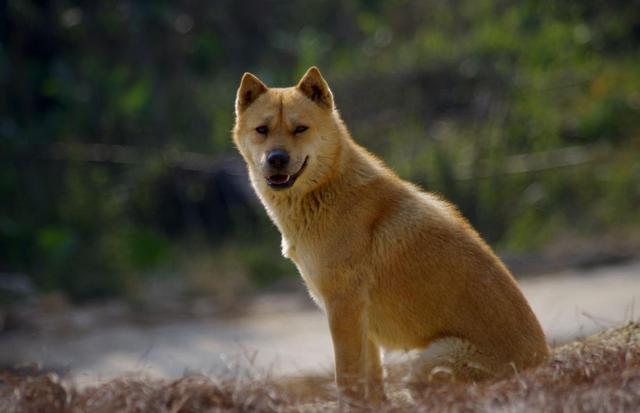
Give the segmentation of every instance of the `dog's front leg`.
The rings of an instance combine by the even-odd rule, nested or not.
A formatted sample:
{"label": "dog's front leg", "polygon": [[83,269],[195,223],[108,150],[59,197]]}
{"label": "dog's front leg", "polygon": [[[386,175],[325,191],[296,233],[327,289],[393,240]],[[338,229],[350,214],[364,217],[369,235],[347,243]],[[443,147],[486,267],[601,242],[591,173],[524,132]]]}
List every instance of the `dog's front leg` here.
{"label": "dog's front leg", "polygon": [[386,400],[383,381],[383,370],[381,360],[380,348],[370,337],[367,341],[366,373],[367,379],[367,394],[366,396],[368,401],[374,404],[380,403]]}
{"label": "dog's front leg", "polygon": [[367,341],[365,329],[366,316],[364,302],[356,297],[349,297],[344,296],[335,298],[326,304],[334,350],[335,362],[336,382],[339,393],[339,401],[341,408],[346,404],[360,406],[364,403],[367,379],[366,375]]}

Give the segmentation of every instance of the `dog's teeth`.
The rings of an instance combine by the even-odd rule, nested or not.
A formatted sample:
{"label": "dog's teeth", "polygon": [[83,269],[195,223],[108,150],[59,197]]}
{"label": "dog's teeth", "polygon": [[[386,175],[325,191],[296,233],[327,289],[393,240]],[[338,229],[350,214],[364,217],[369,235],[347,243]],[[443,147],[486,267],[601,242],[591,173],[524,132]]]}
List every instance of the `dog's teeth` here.
{"label": "dog's teeth", "polygon": [[266,179],[270,180],[268,181],[274,184],[283,184],[287,183],[290,179],[291,176],[289,175],[276,175]]}

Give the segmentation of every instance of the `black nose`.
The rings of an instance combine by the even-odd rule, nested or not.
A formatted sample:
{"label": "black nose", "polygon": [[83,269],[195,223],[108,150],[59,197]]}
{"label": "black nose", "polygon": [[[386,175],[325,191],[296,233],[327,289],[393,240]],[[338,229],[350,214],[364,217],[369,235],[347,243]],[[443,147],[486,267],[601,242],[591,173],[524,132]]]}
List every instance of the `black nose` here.
{"label": "black nose", "polygon": [[270,152],[267,157],[268,162],[271,167],[279,169],[284,167],[288,164],[289,160],[289,156],[287,152],[283,150],[277,149]]}

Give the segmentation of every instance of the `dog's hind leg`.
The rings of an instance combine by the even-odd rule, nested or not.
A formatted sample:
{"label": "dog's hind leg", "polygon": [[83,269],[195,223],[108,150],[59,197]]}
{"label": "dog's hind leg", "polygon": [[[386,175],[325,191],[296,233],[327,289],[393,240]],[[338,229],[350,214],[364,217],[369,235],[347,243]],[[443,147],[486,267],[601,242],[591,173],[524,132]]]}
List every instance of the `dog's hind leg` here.
{"label": "dog's hind leg", "polygon": [[480,354],[470,342],[456,337],[446,337],[433,341],[426,349],[416,352],[413,356],[410,370],[407,380],[408,387],[414,399],[419,398],[424,389],[431,384],[454,382],[471,382],[484,380],[494,377],[488,360]]}

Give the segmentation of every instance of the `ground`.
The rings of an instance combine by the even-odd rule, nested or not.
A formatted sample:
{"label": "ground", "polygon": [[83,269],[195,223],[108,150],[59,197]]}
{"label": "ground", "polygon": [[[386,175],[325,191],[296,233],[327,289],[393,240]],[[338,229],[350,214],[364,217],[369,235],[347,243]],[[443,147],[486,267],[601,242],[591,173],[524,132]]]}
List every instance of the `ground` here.
{"label": "ground", "polygon": [[[640,408],[640,326],[634,322],[588,338],[555,348],[551,360],[541,367],[518,373],[512,377],[501,381],[471,385],[454,383],[435,385],[426,390],[424,396],[413,402],[400,383],[391,371],[388,387],[390,402],[375,411],[482,412],[506,411],[511,412],[546,411],[557,412],[637,412]],[[330,380],[319,377],[279,379],[272,377],[239,377],[235,379],[219,380],[199,375],[190,375],[172,381],[119,378],[100,385],[79,390],[61,383],[56,375],[14,371],[0,376],[0,411],[8,413],[137,412],[180,413],[224,411],[254,411],[258,412],[297,411],[336,411]]]}
{"label": "ground", "polygon": [[[178,317],[169,315],[156,303],[149,309],[154,317],[129,311],[116,304],[95,309],[75,308],[59,311],[51,304],[29,316],[35,328],[0,334],[0,367],[35,362],[81,387],[117,377],[132,371],[160,379],[174,379],[188,371],[218,376],[225,371],[241,368],[254,373],[270,372],[279,375],[303,372],[332,371],[332,350],[326,318],[312,303],[304,291],[293,294],[263,294],[247,303],[241,304],[242,313],[233,317],[202,315],[204,303],[196,303],[192,312]],[[572,269],[524,278],[519,282],[540,321],[551,345],[558,345],[635,319],[639,315],[634,306],[635,301],[640,300],[640,260],[619,265],[587,269]],[[401,354],[385,355],[390,359],[402,358]]]}

